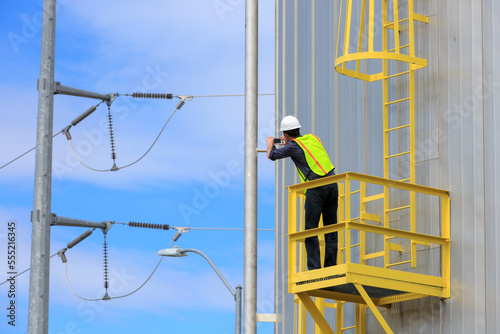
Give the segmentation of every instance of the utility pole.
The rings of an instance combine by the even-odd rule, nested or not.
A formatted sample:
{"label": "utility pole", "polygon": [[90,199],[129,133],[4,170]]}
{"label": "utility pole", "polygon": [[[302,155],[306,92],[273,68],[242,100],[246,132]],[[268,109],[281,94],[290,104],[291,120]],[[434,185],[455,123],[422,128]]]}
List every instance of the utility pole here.
{"label": "utility pole", "polygon": [[257,163],[258,89],[258,0],[246,0],[245,29],[245,147],[244,167],[245,171],[244,184],[244,320],[244,334],[256,334],[257,320],[257,201]]}
{"label": "utility pole", "polygon": [[38,105],[37,137],[35,167],[34,201],[31,220],[32,224],[31,262],[29,299],[28,334],[48,334],[48,328],[50,250],[50,228],[52,220],[51,207],[52,161],[53,113],[54,79],[55,34],[56,14],[56,0],[43,0],[43,13],[40,74],[38,85],[39,94]]}

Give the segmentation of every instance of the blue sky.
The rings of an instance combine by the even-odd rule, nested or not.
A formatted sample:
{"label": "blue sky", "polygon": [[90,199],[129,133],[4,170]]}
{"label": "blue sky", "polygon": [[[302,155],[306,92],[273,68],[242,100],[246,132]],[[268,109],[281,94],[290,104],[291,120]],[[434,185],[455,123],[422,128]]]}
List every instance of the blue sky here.
{"label": "blue sky", "polygon": [[[159,92],[194,96],[244,93],[244,0],[172,1],[86,1],[60,0],[57,13],[55,79],[64,85],[101,93]],[[53,142],[52,212],[60,216],[94,221],[143,222],[205,228],[243,228],[243,189],[244,97],[196,97],[174,115],[154,148],[139,163],[116,172],[101,173],[89,170],[77,162],[65,137],[58,134]],[[90,302],[77,298],[67,286],[64,266],[57,256],[51,259],[49,333],[234,333],[234,300],[205,259],[194,253],[185,258],[165,258],[147,285],[131,296],[106,302]],[[3,104],[0,113],[0,167],[35,146],[38,96],[35,81],[39,78],[42,1],[18,1],[4,4],[0,29],[0,96]],[[155,252],[170,245],[175,232],[133,228],[117,224],[107,233],[111,297],[127,294],[140,286],[151,273],[159,260]],[[8,221],[17,223],[17,272],[29,268],[31,237],[30,211],[33,207],[34,151],[0,170],[0,278],[2,283],[7,272],[6,237]],[[179,100],[143,100],[121,96],[112,104],[117,166],[124,166],[137,159],[149,148]],[[243,231],[192,229],[175,243],[178,247],[199,249],[210,257],[233,287],[243,284]],[[101,298],[103,288],[102,231],[96,230],[91,236],[67,252],[69,280],[74,291],[86,298]],[[108,131],[105,125],[107,108],[102,104],[94,113],[71,130],[75,151],[86,165],[99,169],[108,169],[112,166]],[[274,1],[260,1],[259,93],[274,93]],[[260,231],[258,235],[258,313],[273,313],[274,285],[274,231]],[[274,229],[274,164],[259,154],[259,229]],[[7,326],[7,284],[0,286],[0,333],[26,333],[29,277],[27,273],[18,277],[16,291],[16,327]],[[54,133],[58,132],[99,100],[57,95],[54,100]],[[274,134],[274,96],[262,96],[259,100],[259,148],[265,148],[264,138]],[[55,253],[87,229],[57,226],[51,228],[51,254]],[[258,333],[273,333],[273,325],[263,323],[258,326]]]}

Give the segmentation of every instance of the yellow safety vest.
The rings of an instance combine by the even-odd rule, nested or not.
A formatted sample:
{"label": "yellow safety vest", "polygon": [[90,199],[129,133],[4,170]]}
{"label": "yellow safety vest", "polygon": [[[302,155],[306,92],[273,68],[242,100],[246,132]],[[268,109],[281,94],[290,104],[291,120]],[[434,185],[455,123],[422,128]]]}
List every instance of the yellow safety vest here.
{"label": "yellow safety vest", "polygon": [[[334,167],[330,160],[330,159],[319,138],[311,134],[308,134],[291,140],[295,141],[304,152],[308,166],[314,173],[320,176],[323,176],[329,173]],[[297,168],[298,173],[302,182],[305,182],[307,176],[305,175]]]}

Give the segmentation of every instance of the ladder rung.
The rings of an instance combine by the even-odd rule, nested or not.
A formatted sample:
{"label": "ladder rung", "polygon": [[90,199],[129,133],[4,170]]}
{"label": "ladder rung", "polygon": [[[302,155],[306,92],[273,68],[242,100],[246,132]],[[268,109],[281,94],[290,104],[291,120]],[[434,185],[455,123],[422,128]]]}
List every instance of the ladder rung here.
{"label": "ladder rung", "polygon": [[398,237],[395,236],[387,236],[386,239],[387,240],[393,239]]}
{"label": "ladder rung", "polygon": [[410,124],[405,124],[407,125],[403,125],[392,128],[390,128],[384,131],[388,132],[398,130],[403,128],[410,127]]}
{"label": "ladder rung", "polygon": [[[338,248],[338,251],[342,251],[342,252],[346,250],[348,248],[346,247],[342,247]],[[350,248],[355,247],[359,247],[360,245],[360,243],[356,243],[358,244],[354,244],[350,246]]]}
{"label": "ladder rung", "polygon": [[400,156],[407,154],[410,154],[410,151],[406,151],[408,152],[403,152],[392,155],[386,156],[386,160],[387,159]]}
{"label": "ladder rung", "polygon": [[[348,248],[346,247],[345,247],[338,248],[338,251],[342,251],[342,252],[346,250]],[[351,248],[354,247],[359,247],[360,245],[360,243],[356,243],[358,244],[354,244],[350,246]]]}
{"label": "ladder rung", "polygon": [[[394,30],[394,22],[388,22],[383,26],[386,28]],[[402,23],[404,21],[409,19],[404,19],[399,21],[398,22],[398,23]]]}
{"label": "ladder rung", "polygon": [[406,182],[411,180],[411,178],[407,178],[398,180],[400,182]]}
{"label": "ladder rung", "polygon": [[[362,192],[360,191],[362,190],[356,190],[349,193],[352,195],[358,193]],[[346,197],[346,194],[342,194],[340,195],[338,196],[340,197]]]}
{"label": "ladder rung", "polygon": [[409,261],[404,261],[395,263],[389,264],[386,266],[389,267],[399,265],[410,263],[411,263],[411,260],[407,260]]}
{"label": "ladder rung", "polygon": [[341,328],[341,331],[343,331],[351,329],[356,329],[356,325],[352,326]]}
{"label": "ladder rung", "polygon": [[[399,49],[408,48],[409,46],[409,44],[407,44],[399,46]],[[395,52],[396,50],[396,48],[392,48],[394,49],[388,49],[387,52]]]}
{"label": "ladder rung", "polygon": [[396,74],[390,75],[385,77],[385,79],[388,79],[403,75],[408,74],[411,72],[409,71],[403,71],[405,72],[401,72]]}
{"label": "ladder rung", "polygon": [[411,97],[406,97],[408,98],[405,98],[397,100],[392,101],[385,103],[385,107],[386,106],[397,103],[403,102],[411,99],[409,98]]}
{"label": "ladder rung", "polygon": [[365,254],[363,258],[366,260],[375,258],[379,257],[383,257],[385,254],[384,250],[379,252],[367,254]]}
{"label": "ladder rung", "polygon": [[[414,21],[418,21],[426,23],[428,23],[428,17],[420,14],[414,13],[413,12]],[[385,28],[394,29],[394,22],[387,22],[384,26]],[[398,21],[399,23],[403,23],[410,20],[408,19],[410,18],[406,18]]]}
{"label": "ladder rung", "polygon": [[402,252],[402,248],[401,245],[397,244],[389,243],[389,250],[395,251]]}
{"label": "ladder rung", "polygon": [[364,203],[377,200],[379,199],[383,199],[384,197],[384,193],[380,193],[375,195],[369,196],[363,198],[362,201]]}
{"label": "ladder rung", "polygon": [[407,209],[411,207],[410,205],[406,205],[408,206],[404,206],[390,209],[386,210],[386,212],[391,212],[400,210]]}
{"label": "ladder rung", "polygon": [[372,214],[364,212],[362,212],[361,215],[361,219],[371,221],[378,222],[382,221],[380,219],[380,215]]}

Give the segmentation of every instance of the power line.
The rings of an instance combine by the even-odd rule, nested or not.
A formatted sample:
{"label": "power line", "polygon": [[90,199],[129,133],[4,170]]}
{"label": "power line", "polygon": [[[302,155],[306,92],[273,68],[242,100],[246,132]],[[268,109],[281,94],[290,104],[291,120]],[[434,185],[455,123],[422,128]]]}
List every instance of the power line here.
{"label": "power line", "polygon": [[[190,229],[207,230],[233,230],[242,231],[245,229],[243,228],[212,228],[206,227],[208,228],[196,227],[189,227]],[[258,231],[275,231],[275,229],[258,229]]]}
{"label": "power line", "polygon": [[108,172],[117,170],[129,167],[135,164],[141,160],[148,154],[159,139],[167,125],[170,121],[173,116],[184,104],[184,100],[182,100],[176,107],[168,119],[163,126],[161,130],[154,141],[144,154],[139,158],[133,162],[127,165],[121,167],[117,167],[117,169],[112,169],[114,168],[104,170],[100,169],[96,169],[86,165],[87,164],[83,163],[76,153],[73,147],[72,141],[70,138],[69,140],[72,152],[74,156],[78,161],[80,164],[89,169],[98,172]]}
{"label": "power line", "polygon": [[[19,159],[25,155],[36,149],[36,146],[34,147],[22,154],[16,158],[7,163],[0,167],[0,169],[2,169],[15,161]],[[53,138],[62,133],[62,131],[58,132],[59,133],[54,134],[52,138]]]}
{"label": "power line", "polygon": [[[109,297],[108,295],[106,300],[108,300],[117,299],[126,297],[131,295],[138,291],[143,287],[146,285],[146,284],[154,274],[159,266],[163,259],[163,257],[161,257],[161,258],[157,264],[153,271],[143,284],[133,291],[124,295],[113,297]],[[84,300],[89,301],[97,301],[104,300],[104,298],[89,299],[87,298],[82,297],[75,292],[72,288],[69,281],[67,270],[67,262],[65,262],[65,275],[67,283],[68,286],[71,292],[77,297]]]}
{"label": "power line", "polygon": [[[239,97],[246,96],[243,94],[224,94],[220,95],[195,95],[191,96],[194,98],[199,97]],[[272,93],[265,93],[261,94],[257,94],[260,96],[273,96],[276,94]]]}
{"label": "power line", "polygon": [[[19,273],[16,275],[11,278],[16,278],[21,275],[25,273],[31,269],[31,267],[29,267],[29,268],[20,273]],[[2,285],[10,281],[11,280],[7,280],[1,283],[0,284],[1,285]],[[58,254],[58,252],[57,252],[50,256],[50,258],[51,258]]]}
{"label": "power line", "polygon": [[[192,96],[193,98],[198,97],[202,97],[200,98],[207,97],[239,97],[246,96],[243,94],[216,94],[214,95],[200,95]],[[36,146],[29,150],[12,160],[0,167],[0,170],[7,166],[26,155],[27,154],[36,149]],[[261,94],[257,94],[260,96],[273,96],[276,94],[272,93],[265,93]],[[143,158],[144,156],[137,161],[129,165],[122,167],[123,168],[127,167],[133,164],[134,164]],[[63,132],[61,131],[55,134],[54,134],[52,138],[53,138]],[[122,95],[127,96],[130,94],[119,94]],[[100,171],[109,171],[107,170],[97,170]],[[149,151],[152,147],[147,151],[149,152]],[[81,164],[85,166],[85,165],[83,163]],[[89,167],[86,166],[88,169]]]}

